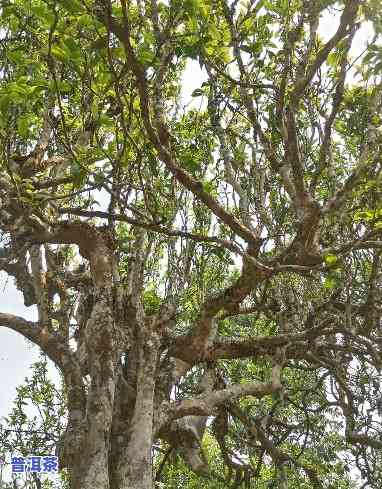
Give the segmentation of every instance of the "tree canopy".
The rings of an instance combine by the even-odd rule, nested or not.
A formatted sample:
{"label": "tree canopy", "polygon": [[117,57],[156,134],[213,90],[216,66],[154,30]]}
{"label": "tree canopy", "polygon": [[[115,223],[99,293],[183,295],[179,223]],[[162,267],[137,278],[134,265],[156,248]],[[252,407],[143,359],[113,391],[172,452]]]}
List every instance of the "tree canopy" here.
{"label": "tree canopy", "polygon": [[[16,0],[2,2],[0,20],[0,268],[13,278],[27,305],[38,308],[37,322],[0,312],[0,326],[11,328],[33,342],[52,360],[63,376],[67,427],[61,429],[61,417],[56,412],[50,429],[59,431],[55,445],[71,489],[140,489],[184,487],[317,488],[381,487],[382,410],[381,259],[382,239],[381,174],[382,129],[382,22],[380,0],[246,0],[134,0],[130,1]],[[361,49],[355,49],[359,33],[366,29],[373,33]],[[333,21],[332,35],[323,34],[324,19]]]}

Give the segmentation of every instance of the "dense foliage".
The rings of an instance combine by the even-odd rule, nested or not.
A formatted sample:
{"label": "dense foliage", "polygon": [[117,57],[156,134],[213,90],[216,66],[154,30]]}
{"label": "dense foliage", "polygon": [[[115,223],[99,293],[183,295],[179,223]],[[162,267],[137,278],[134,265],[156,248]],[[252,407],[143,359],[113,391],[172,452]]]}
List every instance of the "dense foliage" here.
{"label": "dense foliage", "polygon": [[[381,488],[382,396],[380,381],[382,354],[381,316],[382,216],[381,198],[382,104],[382,21],[379,0],[246,0],[138,0],[134,1],[18,0],[2,2],[0,21],[0,229],[1,235],[0,268],[14,278],[27,306],[37,306],[38,322],[0,312],[0,325],[15,330],[40,347],[62,373],[64,385],[58,410],[42,429],[53,434],[62,469],[67,469],[70,488],[137,489],[186,487],[329,488]],[[55,395],[40,366],[34,372],[43,392],[24,385],[18,396],[27,395],[44,411]],[[21,450],[21,441],[6,435],[4,442]],[[28,438],[28,451],[33,440],[45,450],[46,439]],[[335,25],[331,35],[323,34],[329,18]],[[15,410],[11,423],[28,422]],[[358,47],[363,32],[371,32],[368,42]]]}

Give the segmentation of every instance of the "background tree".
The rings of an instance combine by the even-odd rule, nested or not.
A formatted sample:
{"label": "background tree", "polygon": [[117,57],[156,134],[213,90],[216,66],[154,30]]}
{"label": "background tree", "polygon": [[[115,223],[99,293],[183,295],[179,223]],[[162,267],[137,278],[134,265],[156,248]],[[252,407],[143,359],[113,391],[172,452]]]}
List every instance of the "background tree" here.
{"label": "background tree", "polygon": [[8,416],[1,420],[0,427],[0,444],[2,452],[5,456],[5,462],[3,477],[0,476],[0,487],[6,489],[14,489],[16,478],[27,477],[30,485],[25,487],[36,489],[43,489],[66,488],[66,474],[61,473],[62,482],[58,476],[55,480],[37,473],[21,474],[9,474],[10,457],[18,455],[25,457],[33,455],[42,455],[54,453],[56,447],[60,437],[65,428],[65,421],[66,405],[64,392],[49,379],[47,359],[42,355],[40,360],[31,365],[31,375],[26,377],[24,383],[16,388],[17,394],[13,407]]}
{"label": "background tree", "polygon": [[[275,0],[242,2],[208,1],[131,2],[18,0],[3,3],[1,14],[0,130],[2,174],[0,178],[1,269],[13,276],[27,306],[37,305],[37,323],[7,314],[0,314],[0,324],[22,334],[41,348],[63,374],[67,399],[67,427],[57,445],[61,466],[68,469],[71,488],[151,489],[154,480],[171,485],[171,467],[178,455],[194,473],[215,484],[261,486],[265,478],[281,487],[349,487],[347,472],[357,466],[361,487],[380,487],[381,399],[379,376],[381,361],[381,193],[381,23],[378,1],[315,2]],[[353,40],[364,23],[373,23],[375,35],[356,61],[350,56]],[[202,80],[192,103],[184,106],[184,84],[198,61]],[[339,25],[327,41],[320,37],[320,19],[329,13]],[[209,447],[220,453],[215,472],[209,465],[202,443],[203,434]]]}

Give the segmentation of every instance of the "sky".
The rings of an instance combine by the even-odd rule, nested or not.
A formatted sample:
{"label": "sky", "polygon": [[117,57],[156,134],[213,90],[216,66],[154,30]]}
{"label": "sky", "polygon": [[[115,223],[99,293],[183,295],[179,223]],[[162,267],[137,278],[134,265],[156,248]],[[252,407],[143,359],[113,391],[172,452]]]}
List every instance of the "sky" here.
{"label": "sky", "polygon": [[[32,363],[37,360],[39,355],[38,348],[33,346],[20,335],[7,328],[0,328],[0,383],[1,387],[0,398],[0,418],[8,413],[10,409],[16,393],[15,387],[23,382],[24,378],[28,373],[29,368]],[[3,313],[8,313],[17,315],[29,320],[36,320],[36,313],[35,308],[31,307],[28,308],[24,306],[21,293],[15,288],[12,278],[8,278],[4,272],[0,272],[0,311]]]}
{"label": "sky", "polygon": [[[0,419],[9,413],[16,394],[16,386],[21,384],[30,371],[30,365],[39,359],[39,350],[28,342],[20,335],[6,328],[0,327],[0,383],[1,387],[0,398]],[[30,320],[36,320],[36,311],[34,306],[28,308],[24,306],[21,294],[15,287],[12,278],[7,279],[6,273],[0,272],[0,312],[14,314]],[[203,78],[198,62],[194,61],[188,67],[183,77],[183,97],[185,104],[190,101],[190,94],[201,85]],[[373,32],[370,24],[366,24],[357,33],[354,40],[351,55],[355,57],[364,49],[366,42],[372,38]],[[338,19],[329,14],[322,18],[319,31],[322,37],[326,40],[332,36],[338,27]],[[58,381],[59,377],[51,363],[50,371],[54,380]]]}

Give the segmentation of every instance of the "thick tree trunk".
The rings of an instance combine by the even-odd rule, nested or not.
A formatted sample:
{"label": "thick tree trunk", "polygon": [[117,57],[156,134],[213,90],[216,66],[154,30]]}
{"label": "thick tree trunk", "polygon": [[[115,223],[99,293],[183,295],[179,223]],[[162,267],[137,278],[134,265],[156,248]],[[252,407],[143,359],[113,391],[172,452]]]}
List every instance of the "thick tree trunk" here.
{"label": "thick tree trunk", "polygon": [[[156,329],[156,317],[145,317],[139,306],[139,318],[133,319],[128,326],[119,320],[116,311],[112,283],[112,258],[103,241],[92,247],[87,240],[81,251],[89,256],[94,287],[93,295],[94,299],[91,315],[86,324],[83,337],[86,348],[86,363],[91,381],[87,392],[86,413],[80,423],[83,427],[80,435],[72,436],[71,452],[75,454],[67,464],[71,475],[71,489],[152,489],[152,455],[154,404],[156,375],[160,340],[160,335]],[[131,368],[125,379],[121,368],[121,355],[127,345],[124,336],[127,328],[134,337],[128,357]]]}
{"label": "thick tree trunk", "polygon": [[117,378],[120,354],[118,345],[120,340],[113,316],[111,287],[103,287],[96,290],[94,297],[94,306],[90,318],[87,323],[85,332],[89,372],[91,380],[87,395],[86,418],[83,422],[84,428],[82,435],[81,446],[76,447],[76,457],[72,458],[69,468],[71,475],[71,489],[109,489],[109,444],[113,413],[115,386]]}
{"label": "thick tree trunk", "polygon": [[152,489],[153,483],[152,451],[153,439],[154,397],[159,343],[157,338],[150,334],[149,338],[143,334],[138,346],[138,361],[134,407],[128,430],[127,437],[121,436],[112,441],[114,446],[111,452],[119,460],[110,460],[110,489]]}
{"label": "thick tree trunk", "polygon": [[139,367],[137,383],[137,393],[135,409],[130,432],[130,438],[127,453],[128,466],[127,485],[124,489],[152,489],[152,455],[153,433],[154,399],[156,366],[157,360],[157,349],[153,342],[148,342],[144,347],[141,357],[142,363]]}
{"label": "thick tree trunk", "polygon": [[100,436],[96,444],[93,448],[91,453],[84,453],[83,460],[84,461],[78,460],[76,465],[71,472],[71,482],[70,489],[110,489],[109,481],[108,466],[107,462],[108,456],[104,441],[102,441]]}

